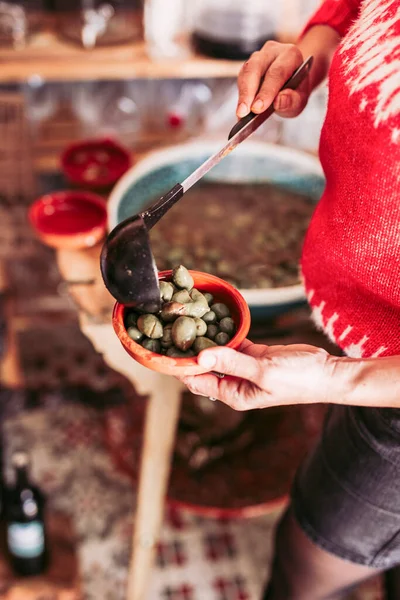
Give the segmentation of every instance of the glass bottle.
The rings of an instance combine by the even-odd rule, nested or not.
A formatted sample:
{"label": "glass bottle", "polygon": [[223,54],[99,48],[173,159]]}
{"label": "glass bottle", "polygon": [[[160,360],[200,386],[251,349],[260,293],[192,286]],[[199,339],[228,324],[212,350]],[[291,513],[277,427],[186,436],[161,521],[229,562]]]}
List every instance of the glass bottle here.
{"label": "glass bottle", "polygon": [[187,57],[190,53],[189,37],[190,17],[190,2],[187,0],[145,0],[144,9],[144,34],[148,55],[155,60],[161,60],[182,59]]}
{"label": "glass bottle", "polygon": [[139,0],[54,0],[54,9],[58,14],[60,33],[70,41],[77,43],[90,50],[98,46],[103,46],[127,43],[139,39],[142,32],[142,8]]}
{"label": "glass bottle", "polygon": [[48,552],[44,516],[45,499],[41,491],[31,483],[28,472],[29,468],[29,458],[26,452],[15,452],[12,458],[12,464],[15,476],[13,485],[7,490],[5,506],[6,532],[7,546],[9,558],[15,572],[22,576],[33,576],[41,574],[46,568],[48,560]]}

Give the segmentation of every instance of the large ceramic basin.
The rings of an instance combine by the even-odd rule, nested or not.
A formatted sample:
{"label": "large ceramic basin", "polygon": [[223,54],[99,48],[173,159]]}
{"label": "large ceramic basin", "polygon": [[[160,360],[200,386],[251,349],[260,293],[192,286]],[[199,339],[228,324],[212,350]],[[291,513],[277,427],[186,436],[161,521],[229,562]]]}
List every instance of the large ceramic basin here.
{"label": "large ceramic basin", "polygon": [[[236,183],[248,183],[265,182],[274,183],[293,191],[305,194],[317,202],[321,195],[325,184],[323,173],[318,159],[302,152],[257,141],[248,140],[239,146],[205,177],[209,181]],[[182,181],[207,158],[222,147],[224,140],[218,142],[210,141],[192,142],[153,152],[130,169],[120,180],[111,193],[109,204],[109,226],[110,230],[126,218],[143,210],[156,197],[161,195],[177,183]],[[271,317],[287,311],[305,302],[305,296],[302,284],[270,289],[240,289],[249,304],[253,320]]]}

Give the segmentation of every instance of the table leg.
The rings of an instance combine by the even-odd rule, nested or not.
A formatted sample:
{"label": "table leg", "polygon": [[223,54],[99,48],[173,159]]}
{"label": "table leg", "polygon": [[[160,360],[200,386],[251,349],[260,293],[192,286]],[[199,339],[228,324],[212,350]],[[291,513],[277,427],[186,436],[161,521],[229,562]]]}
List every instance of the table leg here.
{"label": "table leg", "polygon": [[147,587],[152,569],[156,544],[162,521],[164,509],[164,504],[170,472],[170,468],[181,399],[181,385],[170,377],[158,376],[148,403],[146,417],[141,462],[136,513],[134,524],[133,541],[131,561],[128,576],[128,585],[127,600],[145,600]]}
{"label": "table leg", "polygon": [[114,332],[111,324],[97,324],[81,313],[80,322],[82,331],[92,342],[97,351],[102,354],[107,363],[130,380],[138,393],[149,397],[147,408],[138,487],[137,507],[135,516],[131,559],[128,576],[128,585],[127,600],[145,600],[147,585],[149,581],[154,558],[155,546],[161,525],[177,424],[178,420],[182,392],[186,387],[174,378],[154,372],[133,361],[123,348]]}
{"label": "table leg", "polygon": [[6,342],[5,354],[0,360],[0,381],[3,386],[13,389],[23,387],[24,380],[20,361],[16,329],[13,317],[13,302],[8,280],[6,266],[4,261],[0,261],[0,296],[3,296],[2,301],[2,310],[4,310],[4,315],[6,319]]}

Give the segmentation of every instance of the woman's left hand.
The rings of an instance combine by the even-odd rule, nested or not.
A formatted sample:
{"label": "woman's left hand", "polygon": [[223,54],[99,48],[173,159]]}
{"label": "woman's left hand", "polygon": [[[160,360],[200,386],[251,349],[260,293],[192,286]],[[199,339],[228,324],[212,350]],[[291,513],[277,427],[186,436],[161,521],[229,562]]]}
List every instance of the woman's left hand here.
{"label": "woman's left hand", "polygon": [[206,369],[226,375],[222,379],[211,373],[183,378],[182,380],[193,393],[217,399],[240,411],[272,406],[311,403],[323,403],[333,401],[332,394],[336,386],[332,385],[336,363],[339,359],[328,354],[325,350],[312,346],[303,344],[283,346],[274,346],[258,345],[246,340],[240,348],[240,352],[224,347],[209,349],[202,352],[198,357],[198,363]]}

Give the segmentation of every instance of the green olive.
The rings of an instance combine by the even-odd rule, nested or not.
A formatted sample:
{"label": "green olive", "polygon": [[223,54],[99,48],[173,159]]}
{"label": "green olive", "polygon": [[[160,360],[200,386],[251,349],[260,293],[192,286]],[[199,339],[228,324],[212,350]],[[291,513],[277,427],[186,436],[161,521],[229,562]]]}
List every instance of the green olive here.
{"label": "green olive", "polygon": [[209,311],[203,315],[202,319],[208,324],[210,324],[216,322],[217,318],[215,313],[211,310]]}
{"label": "green olive", "polygon": [[178,302],[182,304],[192,302],[192,298],[191,297],[186,289],[184,289],[175,293],[172,297],[172,301],[174,302]]}
{"label": "green olive", "polygon": [[136,326],[138,316],[135,312],[131,312],[126,316],[125,320],[125,324],[126,328],[129,328],[131,326]]}
{"label": "green olive", "polygon": [[194,318],[201,318],[210,310],[207,304],[201,301],[194,301],[189,303],[184,304],[184,313],[183,311],[184,316],[188,316]]}
{"label": "green olive", "polygon": [[228,334],[224,332],[221,332],[217,334],[215,338],[215,342],[220,346],[224,346],[229,343],[230,339],[231,339],[229,335]]}
{"label": "green olive", "polygon": [[180,265],[173,269],[172,279],[174,284],[181,289],[192,290],[194,283],[194,281],[188,270],[182,265]]}
{"label": "green olive", "polygon": [[138,328],[134,326],[130,326],[127,330],[127,333],[132,340],[136,342],[138,342],[143,338],[143,334]]}
{"label": "green olive", "polygon": [[167,350],[166,354],[168,357],[179,358],[187,358],[195,356],[194,352],[190,349],[186,351],[179,350],[179,349],[173,346]]}
{"label": "green olive", "polygon": [[219,326],[221,331],[222,332],[226,333],[231,336],[235,333],[236,329],[235,323],[231,317],[226,317],[220,320]]}
{"label": "green olive", "polygon": [[195,318],[194,321],[196,325],[196,335],[198,336],[202,336],[206,335],[207,329],[207,325],[203,319],[201,318]]}
{"label": "green olive", "polygon": [[172,346],[173,345],[172,334],[172,324],[168,324],[164,326],[163,332],[163,336],[161,339],[161,344],[162,348],[166,349]]}
{"label": "green olive", "polygon": [[206,336],[211,339],[214,340],[216,336],[219,332],[219,328],[218,325],[212,323],[207,326],[207,331]]}
{"label": "green olive", "polygon": [[160,353],[161,351],[161,345],[159,340],[158,339],[154,339],[144,338],[141,343],[144,348],[152,352],[156,353]]}
{"label": "green olive", "polygon": [[207,292],[203,293],[203,294],[206,299],[209,306],[211,306],[214,300],[214,298],[212,294]]}
{"label": "green olive", "polygon": [[146,314],[139,317],[137,321],[137,328],[145,335],[149,338],[154,339],[158,339],[162,338],[163,334],[163,328],[162,324],[156,316],[152,314]]}
{"label": "green olive", "polygon": [[197,334],[195,321],[192,318],[183,316],[178,318],[174,323],[172,329],[172,338],[174,343],[177,348],[183,351],[187,350],[192,346]]}
{"label": "green olive", "polygon": [[200,291],[195,288],[193,288],[190,293],[190,298],[191,298],[193,302],[200,302],[204,304],[204,306],[208,305],[207,299],[205,297]]}
{"label": "green olive", "polygon": [[170,302],[174,293],[174,287],[172,283],[164,281],[160,281],[160,292],[161,300],[165,302]]}
{"label": "green olive", "polygon": [[171,322],[175,320],[180,316],[185,316],[186,312],[185,305],[180,303],[174,302],[170,302],[163,305],[161,312],[161,319],[166,322]]}
{"label": "green olive", "polygon": [[228,307],[225,304],[221,303],[216,303],[211,306],[211,310],[216,314],[217,320],[221,320],[226,317],[230,317],[230,311]]}
{"label": "green olive", "polygon": [[215,342],[210,339],[206,337],[197,337],[193,345],[193,348],[196,354],[200,353],[201,351],[212,347],[216,347],[217,345]]}

